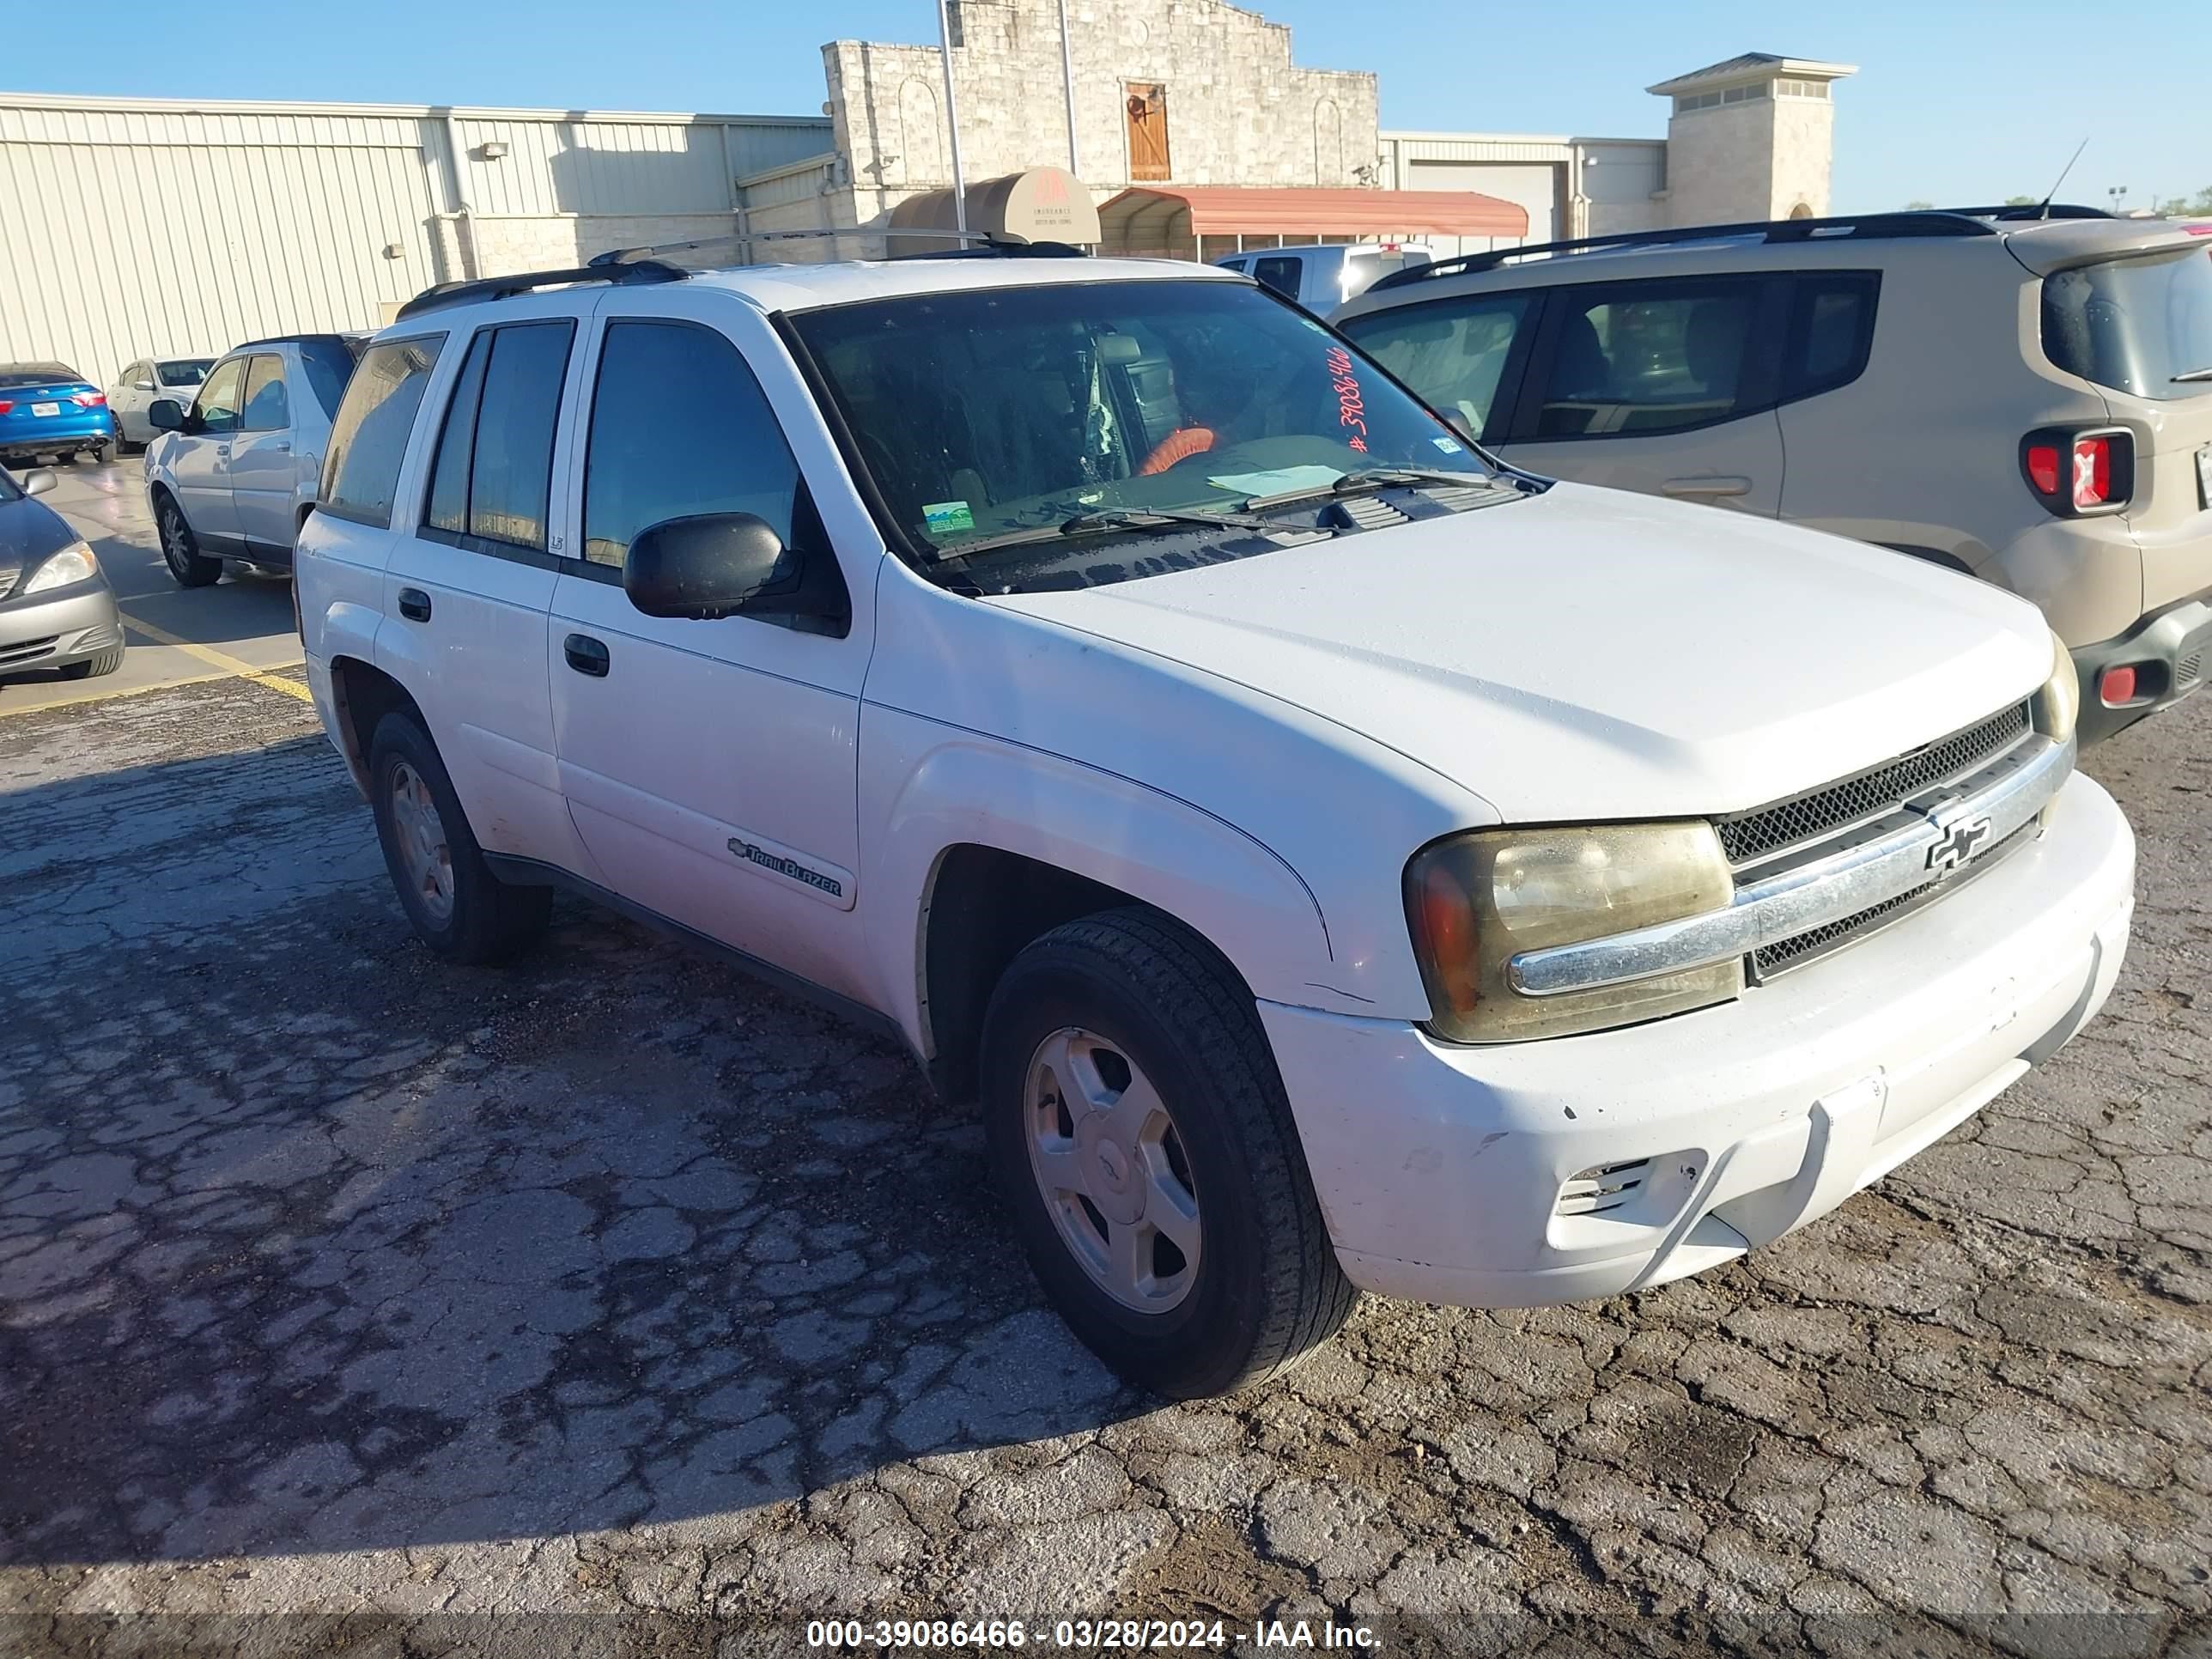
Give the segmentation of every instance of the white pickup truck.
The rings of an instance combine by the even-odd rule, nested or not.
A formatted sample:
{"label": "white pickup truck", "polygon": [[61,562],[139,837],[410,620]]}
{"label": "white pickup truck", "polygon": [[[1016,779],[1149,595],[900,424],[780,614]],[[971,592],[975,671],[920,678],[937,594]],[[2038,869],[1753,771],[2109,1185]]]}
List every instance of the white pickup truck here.
{"label": "white pickup truck", "polygon": [[1816,1218],[1959,1124],[2076,1032],[2110,992],[2129,936],[2134,844],[2113,800],[2074,768],[2075,674],[2033,606],[1966,578],[1837,538],[1496,467],[1321,324],[1229,272],[1028,251],[702,272],[653,259],[456,285],[413,301],[368,349],[337,416],[319,506],[299,542],[297,591],[315,702],[368,799],[405,912],[433,950],[489,961],[534,939],[559,884],[657,921],[897,1035],[940,1095],[977,1101],[1014,1231],[1073,1330],[1130,1380],[1175,1396],[1248,1386],[1328,1340],[1362,1290],[1480,1307],[1607,1297],[1704,1270]]}

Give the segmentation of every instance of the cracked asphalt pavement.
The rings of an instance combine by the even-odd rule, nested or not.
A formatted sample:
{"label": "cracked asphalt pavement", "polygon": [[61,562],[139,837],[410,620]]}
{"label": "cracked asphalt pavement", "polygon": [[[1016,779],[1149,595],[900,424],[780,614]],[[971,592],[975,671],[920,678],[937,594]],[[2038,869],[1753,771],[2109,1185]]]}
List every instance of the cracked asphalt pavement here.
{"label": "cracked asphalt pavement", "polygon": [[1497,1315],[1369,1301],[1341,1338],[1285,1382],[1233,1402],[1163,1407],[1118,1387],[1044,1308],[986,1190],[977,1126],[934,1104],[902,1052],[607,915],[563,901],[548,947],[518,969],[451,969],[417,949],[386,886],[368,815],[302,703],[234,678],[0,719],[0,1652],[579,1652],[621,1635],[638,1651],[799,1651],[811,1616],[1153,1617],[1362,1620],[1395,1651],[1784,1650],[2212,1652],[2212,1145],[2207,901],[2212,699],[2143,725],[2089,757],[2141,836],[2138,933],[2119,990],[2083,1037],[1947,1139],[1822,1222],[1719,1273],[1603,1304]]}

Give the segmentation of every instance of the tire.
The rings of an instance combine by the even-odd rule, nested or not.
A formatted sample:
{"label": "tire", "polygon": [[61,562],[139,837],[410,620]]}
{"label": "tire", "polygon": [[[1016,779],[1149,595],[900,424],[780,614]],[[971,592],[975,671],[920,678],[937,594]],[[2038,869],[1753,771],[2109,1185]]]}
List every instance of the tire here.
{"label": "tire", "polygon": [[212,585],[220,579],[223,569],[222,560],[205,556],[198,552],[198,543],[180,507],[164,494],[156,508],[156,523],[164,562],[179,587],[194,588]]}
{"label": "tire", "polygon": [[[993,1170],[1036,1276],[1076,1335],[1127,1382],[1168,1398],[1206,1398],[1254,1387],[1289,1369],[1340,1329],[1358,1299],[1334,1254],[1277,1069],[1248,989],[1206,942],[1154,912],[1135,908],[1102,913],[1055,927],[1022,951],[996,986],[985,1017],[981,1057],[981,1097]],[[1065,1097],[1070,1092],[1132,1109],[1077,1114]],[[1177,1228],[1197,1245],[1194,1255],[1165,1237]],[[1160,1110],[1138,1112],[1146,1083]],[[1139,1264],[1134,1273],[1115,1271],[1127,1249]],[[1142,1213],[1124,1223],[1138,1188]],[[1097,1117],[1097,1133],[1076,1126]]]}
{"label": "tire", "polygon": [[65,681],[75,681],[108,675],[117,672],[124,661],[125,647],[119,643],[91,658],[66,665],[59,670],[60,678]]}
{"label": "tire", "polygon": [[117,452],[117,444],[111,440],[82,453],[92,460],[94,465],[104,465],[109,464],[114,458]]}
{"label": "tire", "polygon": [[384,715],[373,735],[368,769],[378,837],[399,900],[418,936],[437,954],[455,963],[483,964],[506,960],[534,944],[546,930],[552,894],[548,887],[505,884],[491,872],[473,835],[434,744],[413,714],[397,711]]}

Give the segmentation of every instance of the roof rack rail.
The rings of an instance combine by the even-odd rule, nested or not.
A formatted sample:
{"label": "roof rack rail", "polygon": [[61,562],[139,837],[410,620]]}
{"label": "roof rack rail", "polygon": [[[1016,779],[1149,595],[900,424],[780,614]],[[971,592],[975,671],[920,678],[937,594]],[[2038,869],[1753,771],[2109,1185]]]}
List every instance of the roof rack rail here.
{"label": "roof rack rail", "polygon": [[643,259],[615,266],[597,266],[522,273],[483,278],[459,280],[434,285],[400,307],[393,320],[404,320],[436,309],[484,300],[502,298],[548,288],[580,283],[647,283],[683,280],[691,273],[673,265]]}
{"label": "roof rack rail", "polygon": [[1692,226],[1572,239],[1455,256],[1388,274],[1370,286],[1369,292],[1413,284],[1443,274],[1486,271],[1523,258],[1639,247],[1651,247],[1756,237],[1766,244],[1849,238],[1881,239],[1994,235],[1992,221],[2043,217],[2110,217],[2101,210],[2086,208],[2025,206],[1891,211],[1878,214]]}
{"label": "roof rack rail", "polygon": [[933,249],[894,258],[981,257],[1083,257],[1081,249],[1060,242],[1033,242],[1012,233],[887,227],[844,227],[743,233],[678,243],[615,249],[594,256],[588,263],[592,269],[659,260],[694,270],[755,263],[753,247],[761,243],[859,237],[969,244],[955,249]]}
{"label": "roof rack rail", "polygon": [[313,340],[343,339],[346,336],[346,331],[329,330],[325,331],[311,331],[259,337],[242,342],[230,348],[226,355],[259,347],[289,343],[301,343]]}

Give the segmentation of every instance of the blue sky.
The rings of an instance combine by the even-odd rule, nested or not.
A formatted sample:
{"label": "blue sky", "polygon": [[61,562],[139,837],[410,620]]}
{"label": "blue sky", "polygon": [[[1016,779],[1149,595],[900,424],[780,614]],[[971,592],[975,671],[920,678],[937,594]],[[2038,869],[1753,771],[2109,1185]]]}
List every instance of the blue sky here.
{"label": "blue sky", "polygon": [[[2129,186],[2129,204],[2212,187],[2212,12],[2203,0],[2131,0],[2130,4],[1863,0],[1851,7],[1790,8],[1749,0],[1584,0],[1507,7],[1447,0],[1272,0],[1255,8],[1291,28],[1299,64],[1379,72],[1385,126],[1625,136],[1662,134],[1666,110],[1643,86],[1748,49],[1857,63],[1862,73],[1838,87],[1835,209],[1847,211],[2041,193],[2082,137],[2091,142],[2063,194],[2103,205],[2110,186]],[[127,0],[88,23],[82,9],[16,7],[0,38],[0,88],[221,98],[289,98],[802,113],[817,111],[823,93],[818,46],[832,36],[900,41],[934,38],[934,0],[680,0],[388,1],[280,8]]]}

